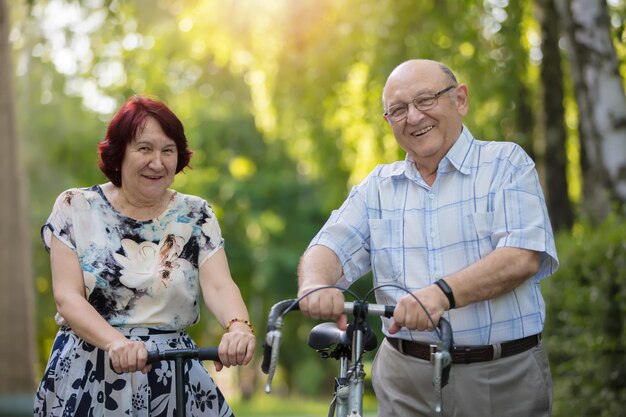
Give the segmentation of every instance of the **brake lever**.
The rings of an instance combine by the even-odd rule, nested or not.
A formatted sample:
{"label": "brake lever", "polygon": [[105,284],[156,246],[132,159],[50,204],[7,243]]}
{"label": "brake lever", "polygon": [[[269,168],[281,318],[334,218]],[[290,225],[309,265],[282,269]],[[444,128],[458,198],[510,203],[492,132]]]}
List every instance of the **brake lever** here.
{"label": "brake lever", "polygon": [[435,411],[437,415],[441,415],[442,411],[442,388],[446,385],[447,381],[444,382],[443,379],[444,369],[450,365],[452,361],[451,356],[449,352],[441,352],[437,351],[434,355],[434,373],[433,382],[435,394]]}
{"label": "brake lever", "polygon": [[280,315],[275,322],[275,329],[267,333],[265,343],[270,347],[271,351],[269,368],[267,373],[268,375],[265,390],[267,394],[271,393],[271,385],[275,372],[278,360],[279,355],[279,351],[282,335],[282,331],[283,319]]}
{"label": "brake lever", "polygon": [[279,302],[273,305],[269,312],[268,319],[266,336],[264,344],[264,355],[261,370],[268,375],[265,391],[267,393],[271,393],[271,383],[274,376],[277,365],[282,334],[283,319],[283,315],[291,311],[299,310],[299,305],[296,299],[287,299]]}
{"label": "brake lever", "polygon": [[452,356],[450,352],[453,346],[453,338],[451,326],[447,320],[442,317],[439,322],[438,326],[441,332],[441,337],[437,344],[437,350],[434,355],[434,370],[433,383],[435,394],[435,411],[436,415],[442,415],[443,408],[442,399],[442,389],[448,383],[451,363],[452,363]]}

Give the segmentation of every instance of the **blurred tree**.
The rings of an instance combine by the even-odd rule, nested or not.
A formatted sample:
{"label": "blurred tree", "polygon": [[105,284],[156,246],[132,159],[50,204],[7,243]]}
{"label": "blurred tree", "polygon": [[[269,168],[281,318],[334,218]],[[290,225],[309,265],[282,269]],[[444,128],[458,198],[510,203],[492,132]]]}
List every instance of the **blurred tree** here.
{"label": "blurred tree", "polygon": [[0,290],[0,333],[4,339],[0,346],[0,395],[31,393],[34,387],[35,377],[35,339],[31,257],[29,234],[27,225],[28,215],[26,200],[26,175],[22,168],[20,146],[16,124],[12,58],[12,50],[9,42],[10,24],[9,8],[4,0],[0,0],[0,148],[0,194],[2,198],[0,204]]}
{"label": "blurred tree", "polygon": [[622,206],[626,201],[626,100],[614,44],[612,38],[608,10],[605,0],[555,0],[564,31],[577,102],[583,174],[583,192],[582,211],[592,222],[599,222],[607,216],[615,202]]}
{"label": "blurred tree", "polygon": [[545,145],[546,195],[548,210],[554,231],[571,228],[574,220],[573,213],[568,193],[567,170],[567,161],[565,147],[567,136],[565,121],[563,74],[561,66],[561,50],[559,46],[560,32],[559,21],[554,0],[536,0],[537,12],[537,18],[541,27],[541,50],[542,54],[541,67],[541,83],[542,87],[543,119]]}

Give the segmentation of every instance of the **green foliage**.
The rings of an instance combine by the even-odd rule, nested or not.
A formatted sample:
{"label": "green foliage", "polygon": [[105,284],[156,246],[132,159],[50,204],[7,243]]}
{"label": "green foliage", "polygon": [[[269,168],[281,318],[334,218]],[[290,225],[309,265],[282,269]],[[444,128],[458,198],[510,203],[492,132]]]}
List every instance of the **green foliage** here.
{"label": "green foliage", "polygon": [[596,229],[584,224],[576,226],[571,235],[561,234],[558,238],[560,270],[544,283],[544,295],[547,305],[546,340],[555,386],[554,416],[584,415],[607,416],[620,415],[626,402],[626,330],[624,324],[626,313],[626,220],[613,215]]}

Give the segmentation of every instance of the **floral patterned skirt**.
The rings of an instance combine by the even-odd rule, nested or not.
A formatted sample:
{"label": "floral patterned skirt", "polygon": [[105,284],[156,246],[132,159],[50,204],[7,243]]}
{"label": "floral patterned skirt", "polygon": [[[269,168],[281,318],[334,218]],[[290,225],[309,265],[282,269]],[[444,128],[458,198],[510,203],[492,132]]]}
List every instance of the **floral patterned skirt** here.
{"label": "floral patterned skirt", "polygon": [[[118,374],[112,369],[106,352],[84,341],[65,325],[57,333],[46,370],[35,397],[34,416],[41,417],[90,416],[177,417],[174,362],[164,361],[153,364],[151,371],[146,374],[139,372]],[[194,359],[185,361],[184,370],[187,380],[185,389],[186,405],[186,415],[190,417],[234,417],[232,412],[219,389],[200,361]],[[196,348],[195,344],[186,332],[166,332],[143,328],[119,329],[131,339],[144,341],[148,349]]]}

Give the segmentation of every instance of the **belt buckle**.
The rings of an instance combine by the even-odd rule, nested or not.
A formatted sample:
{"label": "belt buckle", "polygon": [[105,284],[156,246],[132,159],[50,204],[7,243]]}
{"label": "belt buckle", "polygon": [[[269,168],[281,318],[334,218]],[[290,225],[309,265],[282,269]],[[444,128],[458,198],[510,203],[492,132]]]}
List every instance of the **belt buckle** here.
{"label": "belt buckle", "polygon": [[430,363],[433,364],[435,363],[435,355],[437,351],[438,345],[439,344],[431,344],[429,345],[430,355]]}

